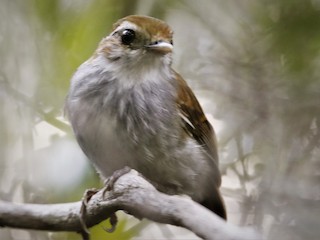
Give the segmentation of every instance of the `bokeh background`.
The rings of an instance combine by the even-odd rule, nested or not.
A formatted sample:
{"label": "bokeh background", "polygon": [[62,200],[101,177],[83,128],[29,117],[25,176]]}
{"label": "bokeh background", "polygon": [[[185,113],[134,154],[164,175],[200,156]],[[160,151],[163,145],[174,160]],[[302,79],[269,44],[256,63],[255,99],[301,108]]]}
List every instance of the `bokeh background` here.
{"label": "bokeh background", "polygon": [[[101,38],[108,34],[117,19],[130,14],[145,14],[163,19],[169,23],[175,31],[174,68],[183,75],[195,92],[217,132],[223,179],[222,191],[226,200],[230,222],[240,226],[251,226],[262,232],[266,239],[296,240],[301,239],[319,239],[320,231],[320,57],[320,0],[111,0],[0,0],[0,199],[17,202],[50,203],[78,201],[86,188],[101,187],[99,178],[75,142],[71,129],[63,114],[64,100],[68,90],[69,80],[76,68],[92,54]],[[93,239],[198,239],[192,234],[183,229],[151,223],[145,220],[141,222],[124,214],[120,214],[120,222],[116,232],[112,234],[105,233],[101,226],[108,226],[107,221],[91,229]],[[15,239],[81,239],[76,233],[52,233],[2,228],[0,232],[0,240]]]}

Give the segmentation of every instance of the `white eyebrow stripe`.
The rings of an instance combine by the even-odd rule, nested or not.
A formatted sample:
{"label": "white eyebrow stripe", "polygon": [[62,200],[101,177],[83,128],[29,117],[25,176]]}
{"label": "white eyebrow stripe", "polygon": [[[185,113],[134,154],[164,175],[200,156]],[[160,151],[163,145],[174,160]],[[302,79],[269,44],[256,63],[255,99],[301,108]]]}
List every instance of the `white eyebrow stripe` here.
{"label": "white eyebrow stripe", "polygon": [[121,23],[111,34],[112,35],[116,32],[120,30],[121,29],[129,29],[136,30],[138,29],[137,25],[133,24],[134,23],[127,21],[125,21]]}

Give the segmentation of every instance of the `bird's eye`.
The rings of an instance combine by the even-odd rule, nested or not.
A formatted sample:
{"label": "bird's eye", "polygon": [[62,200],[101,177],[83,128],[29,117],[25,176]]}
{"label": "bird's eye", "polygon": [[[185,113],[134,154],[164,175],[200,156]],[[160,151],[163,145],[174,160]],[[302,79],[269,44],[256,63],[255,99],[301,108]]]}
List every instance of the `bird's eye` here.
{"label": "bird's eye", "polygon": [[121,40],[124,45],[129,45],[134,41],[136,36],[134,31],[130,29],[126,29],[122,32],[121,36]]}

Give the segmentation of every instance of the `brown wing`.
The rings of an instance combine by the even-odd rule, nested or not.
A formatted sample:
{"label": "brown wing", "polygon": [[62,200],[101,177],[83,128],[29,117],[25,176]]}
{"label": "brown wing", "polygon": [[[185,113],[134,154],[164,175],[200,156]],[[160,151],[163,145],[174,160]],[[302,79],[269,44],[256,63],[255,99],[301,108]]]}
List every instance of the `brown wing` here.
{"label": "brown wing", "polygon": [[188,86],[181,76],[177,73],[175,73],[178,81],[178,89],[177,102],[180,112],[180,116],[184,125],[183,126],[186,134],[195,139],[204,149],[208,156],[212,161],[213,172],[212,179],[214,182],[214,186],[212,188],[211,194],[201,201],[200,203],[221,217],[226,220],[227,219],[227,215],[225,206],[224,201],[220,193],[219,189],[221,182],[221,178],[218,165],[218,161],[217,146],[216,140],[215,133],[213,128],[206,118],[200,105],[192,91]]}
{"label": "brown wing", "polygon": [[[178,107],[180,111],[180,116],[184,123],[184,129],[187,134],[192,137],[203,147],[207,154],[209,158],[211,158],[216,168],[218,169],[218,160],[217,145],[216,140],[215,133],[213,128],[207,119],[198,101],[192,91],[182,77],[177,73],[175,73],[178,81],[178,90],[177,101]],[[218,176],[220,179],[220,175],[218,171]]]}

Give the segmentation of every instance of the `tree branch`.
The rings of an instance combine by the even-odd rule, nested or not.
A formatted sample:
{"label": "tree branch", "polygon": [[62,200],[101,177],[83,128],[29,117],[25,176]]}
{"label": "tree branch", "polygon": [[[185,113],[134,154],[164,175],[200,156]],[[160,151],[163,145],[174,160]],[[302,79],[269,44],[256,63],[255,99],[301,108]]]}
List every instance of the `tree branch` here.
{"label": "tree branch", "polygon": [[[251,229],[238,227],[226,222],[208,210],[197,203],[186,197],[166,195],[158,191],[148,182],[135,171],[131,170],[130,172],[122,176],[115,182],[113,190],[102,196],[102,191],[100,191],[91,198],[87,207],[85,222],[88,227],[94,226],[108,217],[117,210],[124,210],[138,218],[146,218],[156,222],[169,224],[179,226],[188,229],[204,239],[220,239],[255,240],[263,238]],[[81,202],[57,204],[19,204],[0,201],[0,226],[5,227],[55,231],[68,231],[81,232],[82,228],[79,219],[79,215]]]}

